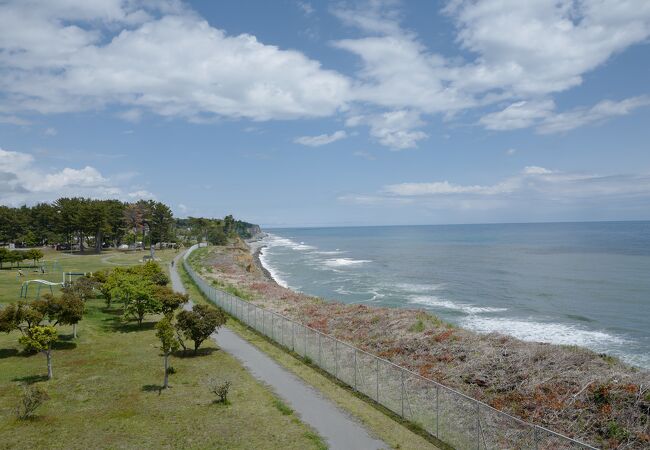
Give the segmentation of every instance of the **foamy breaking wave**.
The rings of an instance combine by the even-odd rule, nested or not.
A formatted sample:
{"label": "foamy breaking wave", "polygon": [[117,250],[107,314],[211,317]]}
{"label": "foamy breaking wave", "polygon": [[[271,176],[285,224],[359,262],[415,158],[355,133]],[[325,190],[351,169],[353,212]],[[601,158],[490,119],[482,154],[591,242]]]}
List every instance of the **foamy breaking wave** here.
{"label": "foamy breaking wave", "polygon": [[414,295],[409,298],[409,303],[419,304],[434,307],[444,308],[463,312],[470,315],[484,313],[507,311],[507,308],[489,307],[480,307],[454,302],[434,296],[430,296]]}
{"label": "foamy breaking wave", "polygon": [[439,290],[443,288],[445,284],[428,284],[406,283],[398,283],[388,286],[399,290],[410,293],[425,293]]}
{"label": "foamy breaking wave", "polygon": [[274,268],[268,261],[268,256],[266,253],[266,248],[262,248],[259,255],[259,259],[261,264],[269,273],[275,282],[279,285],[285,288],[290,288],[287,282],[281,278],[279,271]]}
{"label": "foamy breaking wave", "polygon": [[525,320],[502,318],[492,318],[476,316],[472,316],[464,319],[460,325],[481,333],[497,332],[510,335],[525,341],[545,342],[555,344],[583,346],[597,350],[604,348],[609,344],[622,344],[626,341],[620,337],[603,332],[583,329],[574,326],[557,323],[544,323]]}
{"label": "foamy breaking wave", "polygon": [[333,268],[357,266],[362,264],[372,262],[369,260],[357,260],[350,258],[335,258],[333,259],[328,259],[322,262],[327,266]]}
{"label": "foamy breaking wave", "polygon": [[285,238],[268,233],[264,240],[264,244],[269,247],[287,247],[299,251],[303,251],[314,250],[317,248],[312,246],[308,245],[303,242],[296,242],[288,238]]}

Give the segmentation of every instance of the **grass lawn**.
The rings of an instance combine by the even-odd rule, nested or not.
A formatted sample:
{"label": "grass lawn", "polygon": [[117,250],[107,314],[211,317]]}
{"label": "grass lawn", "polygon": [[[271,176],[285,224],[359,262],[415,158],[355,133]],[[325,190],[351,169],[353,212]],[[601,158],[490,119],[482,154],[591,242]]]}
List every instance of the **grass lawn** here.
{"label": "grass lawn", "polygon": [[[102,300],[88,300],[86,315],[78,327],[79,338],[75,341],[70,340],[71,327],[60,327],[61,339],[53,353],[54,380],[43,381],[47,369],[43,354],[24,356],[19,352],[18,332],[0,335],[0,422],[0,448],[149,448],[173,447],[194,448],[247,448],[320,449],[325,448],[320,437],[304,424],[268,389],[255,380],[234,358],[216,348],[212,342],[204,343],[205,351],[197,357],[171,357],[171,364],[177,371],[170,376],[171,389],[159,392],[163,377],[162,358],[156,348],[157,342],[153,328],[155,317],[150,317],[141,329],[134,325],[121,323],[118,310],[106,310]],[[38,412],[34,420],[20,421],[15,418],[14,408],[19,398],[21,383],[37,383],[47,389],[51,398]],[[114,263],[134,264],[146,253],[135,254],[103,254],[99,256],[58,256],[65,270],[94,271]],[[17,300],[20,283],[14,270],[1,270],[0,275],[0,304]],[[205,383],[210,377],[233,381],[228,405],[216,404]],[[157,252],[163,261],[169,261],[176,252]]]}

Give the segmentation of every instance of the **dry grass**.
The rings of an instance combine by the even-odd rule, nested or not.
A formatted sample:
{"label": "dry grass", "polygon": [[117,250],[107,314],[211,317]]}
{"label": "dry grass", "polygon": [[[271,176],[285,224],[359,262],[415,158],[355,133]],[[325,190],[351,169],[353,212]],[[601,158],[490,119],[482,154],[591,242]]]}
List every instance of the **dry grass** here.
{"label": "dry grass", "polygon": [[511,337],[497,334],[482,335],[454,327],[421,310],[381,308],[331,302],[290,291],[269,280],[255,264],[244,243],[238,242],[225,247],[202,249],[193,254],[192,263],[203,270],[203,276],[217,280],[223,286],[243,292],[253,303],[280,313],[396,363],[483,401],[498,409],[594,445],[607,448],[648,448],[650,441],[650,373],[625,364],[614,358],[576,347],[524,342]]}

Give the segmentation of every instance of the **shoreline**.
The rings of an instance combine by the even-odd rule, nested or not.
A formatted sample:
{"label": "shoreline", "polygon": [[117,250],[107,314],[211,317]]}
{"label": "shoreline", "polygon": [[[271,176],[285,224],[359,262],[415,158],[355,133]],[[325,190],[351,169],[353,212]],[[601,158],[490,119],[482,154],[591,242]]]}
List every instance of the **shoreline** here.
{"label": "shoreline", "polygon": [[[352,304],[310,296],[280,285],[262,263],[262,250],[267,247],[260,238],[241,246],[213,248],[202,264],[212,270],[201,270],[202,277],[217,279],[247,293],[254,304],[287,317],[396,364],[519,418],[598,446],[608,447],[603,436],[612,420],[630,432],[631,448],[643,448],[645,423],[642,402],[647,402],[650,411],[650,400],[638,400],[650,394],[650,371],[582,347],[524,341],[509,335],[496,333],[482,334],[446,323],[426,310]],[[593,425],[585,428],[575,428],[576,415]],[[600,391],[607,392],[607,408],[603,409],[598,396]]]}

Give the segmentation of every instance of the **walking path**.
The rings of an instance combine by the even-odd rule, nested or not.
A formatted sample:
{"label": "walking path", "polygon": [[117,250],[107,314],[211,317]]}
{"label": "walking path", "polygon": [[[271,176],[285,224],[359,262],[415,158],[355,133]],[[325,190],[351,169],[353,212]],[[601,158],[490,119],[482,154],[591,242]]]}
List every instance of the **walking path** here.
{"label": "walking path", "polygon": [[[327,442],[330,449],[354,449],[365,450],[384,449],[388,446],[382,441],[371,437],[366,429],[330,401],[324,398],[314,389],[279,365],[271,358],[259,350],[247,341],[226,327],[222,327],[218,333],[212,336],[221,349],[236,357],[255,377],[272,387],[275,392],[299,415],[302,420],[316,430]],[[176,268],[177,264],[182,264],[182,253],[175,257],[174,267],[170,267],[170,276],[173,288],[180,292],[186,292]]]}

